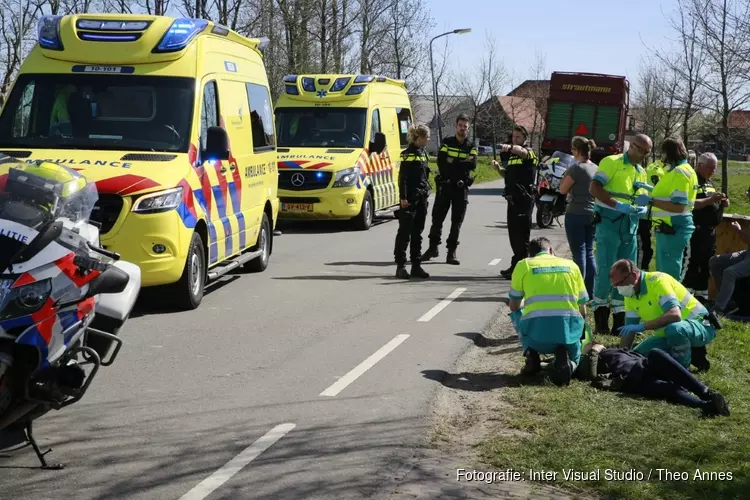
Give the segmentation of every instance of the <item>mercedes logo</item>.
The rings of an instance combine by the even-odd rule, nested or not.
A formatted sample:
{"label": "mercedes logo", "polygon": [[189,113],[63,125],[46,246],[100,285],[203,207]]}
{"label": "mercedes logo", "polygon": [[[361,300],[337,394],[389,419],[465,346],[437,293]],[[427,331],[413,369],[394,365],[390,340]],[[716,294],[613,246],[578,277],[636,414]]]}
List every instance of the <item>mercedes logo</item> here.
{"label": "mercedes logo", "polygon": [[300,187],[304,184],[305,178],[302,173],[295,173],[291,178],[292,185],[296,187]]}

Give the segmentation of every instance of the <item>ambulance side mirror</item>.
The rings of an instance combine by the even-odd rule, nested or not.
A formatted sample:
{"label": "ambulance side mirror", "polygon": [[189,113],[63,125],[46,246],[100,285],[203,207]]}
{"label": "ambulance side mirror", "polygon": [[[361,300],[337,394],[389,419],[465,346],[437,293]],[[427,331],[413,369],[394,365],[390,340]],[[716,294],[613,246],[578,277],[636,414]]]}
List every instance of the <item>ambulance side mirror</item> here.
{"label": "ambulance side mirror", "polygon": [[205,150],[201,152],[201,160],[205,161],[228,160],[230,155],[228,134],[227,134],[226,130],[220,127],[209,127],[206,134]]}
{"label": "ambulance side mirror", "polygon": [[375,153],[380,154],[385,150],[386,146],[386,138],[384,134],[380,132],[375,132],[374,142],[371,143],[371,147],[370,149],[371,153]]}

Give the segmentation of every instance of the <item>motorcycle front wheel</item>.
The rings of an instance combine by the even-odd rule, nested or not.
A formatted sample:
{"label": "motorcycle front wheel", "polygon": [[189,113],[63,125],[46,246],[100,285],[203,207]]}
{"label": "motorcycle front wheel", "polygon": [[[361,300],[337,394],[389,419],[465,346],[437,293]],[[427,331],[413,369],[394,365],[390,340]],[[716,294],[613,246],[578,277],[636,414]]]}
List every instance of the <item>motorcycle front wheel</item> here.
{"label": "motorcycle front wheel", "polygon": [[543,229],[551,226],[553,221],[552,205],[548,202],[544,202],[537,205],[536,218],[536,222],[538,227]]}

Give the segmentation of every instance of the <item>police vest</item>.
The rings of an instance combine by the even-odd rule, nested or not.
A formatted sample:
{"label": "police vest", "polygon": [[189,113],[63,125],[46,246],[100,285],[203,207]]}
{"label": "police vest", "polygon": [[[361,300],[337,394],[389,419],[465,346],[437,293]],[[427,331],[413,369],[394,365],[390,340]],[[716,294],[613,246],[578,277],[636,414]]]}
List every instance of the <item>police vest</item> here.
{"label": "police vest", "polygon": [[[642,272],[640,288],[637,295],[624,298],[627,324],[635,324],[648,322],[661,316],[668,310],[676,306],[680,306],[682,319],[701,319],[709,313],[702,304],[679,282],[670,275],[660,272]],[[655,335],[663,337],[665,333],[663,327],[655,331]]]}
{"label": "police vest", "polygon": [[[636,189],[633,184],[637,182],[647,183],[646,171],[639,165],[630,163],[627,153],[603,157],[593,179],[601,183],[605,190],[615,199],[626,204],[631,204],[634,197],[646,192],[644,189]],[[621,215],[610,206],[596,199],[595,204],[595,210],[611,217]]]}
{"label": "police vest", "polygon": [[543,252],[534,257],[524,259],[518,263],[513,272],[511,282],[510,298],[525,301],[519,325],[522,332],[533,337],[535,341],[554,344],[561,343],[573,343],[581,340],[584,324],[584,320],[579,311],[579,304],[589,301],[583,278],[577,265],[572,261]]}
{"label": "police vest", "polygon": [[654,188],[651,195],[655,200],[669,201],[683,206],[682,211],[678,213],[666,211],[654,206],[651,212],[652,221],[662,221],[671,225],[684,225],[692,222],[692,212],[697,194],[698,179],[694,169],[684,160],[665,174],[661,180]]}
{"label": "police vest", "polygon": [[[714,228],[720,223],[723,217],[723,205],[715,203],[700,209],[694,209],[693,213],[694,225],[707,228]],[[709,198],[717,192],[710,180],[699,177],[699,181],[697,191],[696,199],[704,199]]]}

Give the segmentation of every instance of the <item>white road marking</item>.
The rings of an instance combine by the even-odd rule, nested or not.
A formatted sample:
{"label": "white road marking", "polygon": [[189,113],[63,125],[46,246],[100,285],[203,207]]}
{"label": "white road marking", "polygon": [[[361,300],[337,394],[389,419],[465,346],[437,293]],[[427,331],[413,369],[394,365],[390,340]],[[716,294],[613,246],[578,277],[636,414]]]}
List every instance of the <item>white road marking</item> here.
{"label": "white road marking", "polygon": [[420,318],[417,322],[429,322],[433,318],[453,301],[461,295],[467,288],[456,288],[447,298],[443,300]]}
{"label": "white road marking", "polygon": [[492,260],[489,264],[489,266],[494,266],[498,265],[501,261],[502,259],[500,258],[499,258]]}
{"label": "white road marking", "polygon": [[253,443],[230,461],[187,493],[180,498],[180,500],[203,500],[219,487],[230,479],[243,468],[256,458],[263,452],[297,426],[292,423],[285,423],[277,426],[272,429]]}
{"label": "white road marking", "polygon": [[405,334],[400,334],[369,357],[321,393],[320,396],[326,396],[333,397],[337,395],[344,389],[373,366],[407,339],[411,335]]}

